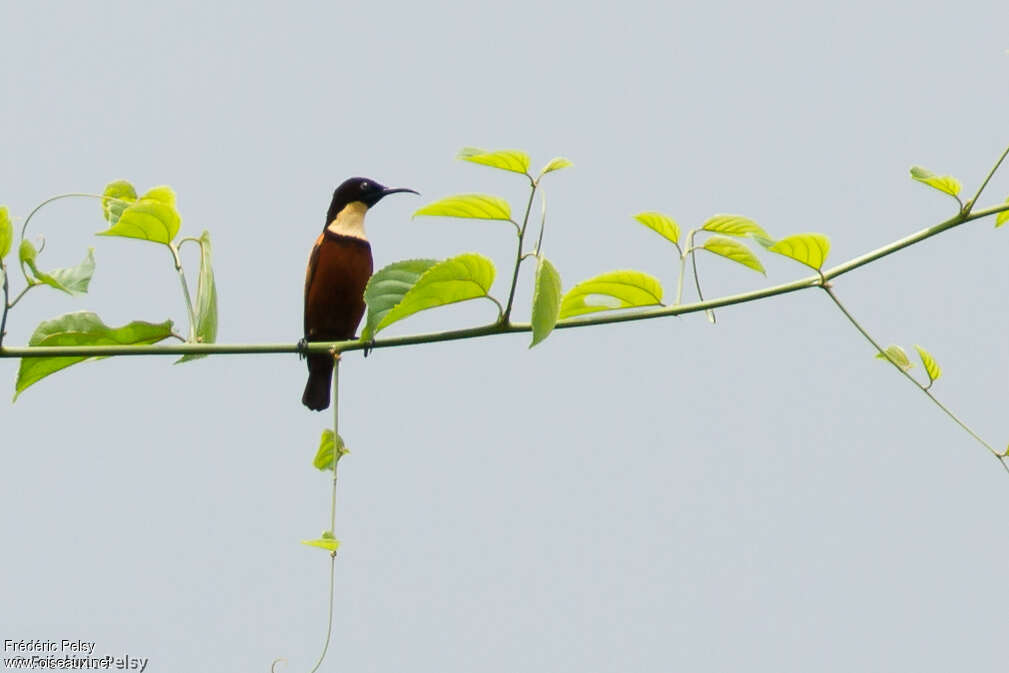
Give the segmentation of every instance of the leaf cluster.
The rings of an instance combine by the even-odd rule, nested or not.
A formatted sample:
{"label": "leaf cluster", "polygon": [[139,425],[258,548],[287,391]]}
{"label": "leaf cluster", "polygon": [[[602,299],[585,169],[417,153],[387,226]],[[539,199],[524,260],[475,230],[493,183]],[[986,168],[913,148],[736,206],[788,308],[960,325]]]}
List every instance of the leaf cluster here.
{"label": "leaf cluster", "polygon": [[[36,208],[25,220],[18,249],[18,262],[25,280],[25,287],[15,298],[11,299],[8,272],[4,259],[12,247],[14,234],[7,208],[0,206],[0,271],[3,275],[3,326],[9,312],[26,293],[34,287],[47,286],[72,295],[87,293],[95,268],[94,248],[88,248],[84,260],[74,267],[42,270],[39,259],[45,244],[37,246],[25,236],[30,220],[41,207],[54,200],[67,197],[91,197],[99,201],[103,218],[108,226],[98,236],[130,238],[165,246],[169,251],[180,280],[190,318],[189,336],[186,340],[174,333],[172,320],[155,323],[135,321],[118,327],[109,327],[92,311],[76,311],[45,321],[37,327],[29,340],[29,346],[110,346],[148,345],[173,337],[193,343],[212,343],[216,340],[218,321],[216,288],[212,266],[212,250],[208,231],[204,231],[200,237],[176,239],[182,220],[177,209],[175,192],[168,186],[156,186],[140,196],[130,182],[118,180],[108,184],[101,195],[70,194],[53,197]],[[49,375],[74,364],[94,357],[74,357],[22,358],[15,386],[15,400],[28,387]],[[188,241],[200,246],[200,263],[195,304],[188,290],[179,252],[181,245]],[[200,354],[187,354],[179,362],[205,357]],[[0,327],[0,344],[5,335]]]}
{"label": "leaf cluster", "polygon": [[[460,193],[442,198],[416,209],[413,216],[430,216],[506,222],[513,226],[518,243],[507,301],[503,302],[490,294],[496,271],[491,259],[478,253],[465,253],[443,260],[419,259],[394,262],[374,274],[365,291],[368,314],[361,339],[370,343],[381,330],[420,311],[472,299],[488,299],[499,307],[497,326],[508,327],[519,269],[526,259],[536,258],[535,276],[531,310],[532,348],[548,337],[558,322],[598,312],[664,306],[662,283],[652,274],[630,269],[608,271],[576,283],[564,293],[560,273],[541,248],[546,219],[545,198],[537,241],[532,250],[525,247],[531,208],[537,191],[542,194],[541,180],[546,174],[574,165],[563,156],[550,160],[536,177],[529,172],[530,158],[525,152],[513,149],[489,151],[468,146],[459,152],[458,159],[526,176],[530,187],[529,201],[520,220],[514,219],[511,204],[499,196],[480,193]],[[776,240],[749,218],[738,215],[716,215],[688,233],[681,245],[681,229],[675,220],[657,211],[644,211],[633,218],[659,235],[676,248],[681,272],[675,303],[681,303],[683,272],[688,261],[692,263],[699,294],[701,281],[696,276],[695,254],[702,250],[764,274],[764,266],[744,240],[753,240],[771,252],[783,255],[820,271],[829,251],[829,239],[822,234],[797,234]]]}

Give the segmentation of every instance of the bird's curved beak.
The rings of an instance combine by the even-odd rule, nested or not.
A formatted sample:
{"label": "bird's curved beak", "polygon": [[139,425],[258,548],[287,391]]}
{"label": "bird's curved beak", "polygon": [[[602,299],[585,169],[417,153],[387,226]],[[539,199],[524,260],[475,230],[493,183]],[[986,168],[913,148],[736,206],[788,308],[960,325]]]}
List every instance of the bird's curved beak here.
{"label": "bird's curved beak", "polygon": [[382,197],[387,196],[394,193],[404,193],[402,192],[417,194],[415,195],[420,195],[418,191],[408,188],[383,188],[382,193]]}
{"label": "bird's curved beak", "polygon": [[376,183],[371,185],[366,194],[362,194],[361,200],[369,207],[373,206],[390,194],[405,192],[420,194],[414,190],[407,188],[388,188]]}

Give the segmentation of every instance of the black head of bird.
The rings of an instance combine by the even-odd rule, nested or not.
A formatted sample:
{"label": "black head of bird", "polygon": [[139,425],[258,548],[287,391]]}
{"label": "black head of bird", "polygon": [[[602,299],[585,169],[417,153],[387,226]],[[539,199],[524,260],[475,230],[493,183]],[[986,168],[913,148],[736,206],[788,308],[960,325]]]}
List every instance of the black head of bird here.
{"label": "black head of bird", "polygon": [[405,188],[388,188],[373,180],[360,177],[353,177],[346,180],[337,187],[333,195],[326,219],[326,225],[331,224],[346,207],[355,204],[361,204],[364,210],[373,206],[386,196],[394,193],[407,192],[417,194],[416,190]]}

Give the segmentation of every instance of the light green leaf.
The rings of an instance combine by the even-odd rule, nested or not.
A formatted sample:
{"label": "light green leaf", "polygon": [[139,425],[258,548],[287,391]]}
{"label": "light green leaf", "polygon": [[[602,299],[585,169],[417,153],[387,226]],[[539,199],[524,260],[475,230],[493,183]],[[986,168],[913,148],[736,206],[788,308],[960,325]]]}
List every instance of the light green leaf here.
{"label": "light green leaf", "polygon": [[343,440],[339,435],[335,435],[331,429],[327,429],[322,432],[319,446],[316,454],[313,460],[313,466],[321,471],[332,470],[334,465],[334,448],[338,446],[336,460],[338,462],[342,457],[350,452],[346,447]]}
{"label": "light green leaf", "polygon": [[530,160],[527,154],[518,150],[506,150],[490,151],[473,147],[465,147],[458,153],[457,158],[475,163],[522,174],[528,175]]}
{"label": "light green leaf", "polygon": [[204,230],[199,240],[201,248],[201,261],[198,279],[197,292],[197,303],[195,309],[197,316],[196,334],[198,343],[215,343],[218,326],[218,308],[216,286],[212,264],[212,247],[208,230]]}
{"label": "light green leaf", "polygon": [[137,199],[137,193],[132,184],[125,180],[117,180],[107,184],[103,192],[102,209],[104,219],[112,225],[117,223],[123,211]]}
{"label": "light green leaf", "polygon": [[634,216],[637,221],[649,228],[673,243],[678,243],[679,231],[679,227],[677,223],[667,216],[657,212],[641,212]]}
{"label": "light green leaf", "polygon": [[[118,345],[143,345],[152,344],[172,336],[172,320],[157,324],[137,321],[115,328],[107,327],[94,312],[81,311],[64,315],[41,323],[30,338],[28,346],[95,346]],[[85,360],[96,358],[70,356],[66,357],[37,357],[21,359],[17,376],[14,400],[28,387],[55,372]]]}
{"label": "light green leaf", "polygon": [[928,185],[938,190],[956,198],[961,190],[961,183],[951,175],[939,176],[924,168],[919,166],[913,166],[910,170],[910,174],[913,179]]}
{"label": "light green leaf", "polygon": [[721,236],[713,236],[704,242],[703,249],[704,249],[731,260],[764,274],[765,270],[758,258],[743,244],[735,240]]}
{"label": "light green leaf", "polygon": [[663,293],[661,285],[657,279],[645,273],[633,270],[618,270],[604,273],[577,284],[564,295],[561,304],[559,318],[564,319],[571,317],[599,311],[660,305]]}
{"label": "light green leaf", "polygon": [[305,545],[324,549],[331,552],[335,552],[339,548],[340,544],[339,540],[336,539],[331,531],[324,531],[320,537],[312,540],[303,540],[301,543]]}
{"label": "light green leaf", "polygon": [[[212,248],[208,231],[204,230],[201,236],[198,240],[201,248],[201,258],[194,311],[196,316],[196,325],[191,327],[191,341],[198,343],[215,343],[218,329],[218,308],[216,286],[212,265]],[[175,362],[177,364],[205,357],[205,354],[187,354]]]}
{"label": "light green leaf", "polygon": [[[76,291],[64,286],[58,279],[47,273],[38,269],[37,264],[38,249],[27,239],[22,239],[19,249],[19,257],[23,270],[26,265],[31,273],[32,277],[29,281],[31,285],[45,284],[73,295],[81,289]],[[84,261],[76,267],[56,271],[78,287],[83,283],[84,291],[86,291],[94,266],[93,249],[89,249],[89,252]]]}
{"label": "light green leaf", "polygon": [[510,206],[506,200],[494,196],[481,194],[463,194],[444,198],[423,207],[413,213],[413,217],[422,215],[510,221]]}
{"label": "light green leaf", "polygon": [[108,229],[97,234],[99,235],[129,237],[165,244],[171,243],[178,231],[181,219],[175,207],[175,195],[169,186],[154,187],[124,210],[118,220]]}
{"label": "light green leaf", "polygon": [[749,235],[766,239],[770,239],[770,235],[754,222],[748,218],[738,215],[719,214],[714,216],[706,221],[702,227],[703,230],[714,232],[731,236],[741,237]]}
{"label": "light green leaf", "polygon": [[369,341],[375,336],[376,328],[393,308],[402,301],[407,292],[413,287],[424,273],[439,261],[432,259],[415,259],[395,262],[385,267],[371,277],[365,289],[364,296],[368,309],[366,323],[361,336],[362,341]]}
{"label": "light green leaf", "polygon": [[376,334],[382,329],[419,311],[481,297],[487,296],[495,276],[495,270],[492,261],[478,253],[465,253],[437,263],[429,268],[405,294],[402,299],[379,321],[374,330]]}
{"label": "light green leaf", "polygon": [[38,254],[37,250],[30,240],[23,238],[19,246],[19,261],[23,267],[26,264],[34,265]]}
{"label": "light green leaf", "polygon": [[166,185],[160,185],[152,188],[140,198],[156,201],[175,208],[176,206],[176,195],[173,189]]}
{"label": "light green leaf", "polygon": [[816,233],[805,233],[789,236],[775,243],[767,248],[769,251],[786,256],[815,269],[820,270],[828,255],[830,247],[830,242],[827,236]]}
{"label": "light green leaf", "polygon": [[913,366],[906,352],[899,346],[895,345],[891,345],[886,348],[884,353],[878,353],[874,356],[879,359],[888,359],[903,370],[910,370]]}
{"label": "light green leaf", "polygon": [[69,294],[75,294],[86,293],[95,270],[94,249],[90,247],[83,261],[78,266],[57,269],[47,273],[39,271],[36,267],[34,258],[26,261],[33,274],[39,281]]}
{"label": "light green leaf", "polygon": [[0,205],[0,261],[10,252],[13,239],[13,227],[9,216],[8,207]]}
{"label": "light green leaf", "polygon": [[542,170],[540,176],[544,175],[550,172],[573,166],[575,164],[565,157],[556,157],[549,162]]}
{"label": "light green leaf", "polygon": [[931,382],[940,378],[942,372],[940,367],[937,362],[929,352],[919,345],[914,345],[917,351],[927,374]]}
{"label": "light green leaf", "polygon": [[531,348],[545,339],[555,327],[559,314],[561,298],[561,280],[559,274],[553,264],[546,258],[540,255],[537,265],[531,317],[532,333],[532,340],[529,347]]}
{"label": "light green leaf", "polygon": [[[1009,220],[1009,209],[996,215],[995,227],[999,228]],[[1004,203],[1009,204],[1009,198],[1008,197]]]}

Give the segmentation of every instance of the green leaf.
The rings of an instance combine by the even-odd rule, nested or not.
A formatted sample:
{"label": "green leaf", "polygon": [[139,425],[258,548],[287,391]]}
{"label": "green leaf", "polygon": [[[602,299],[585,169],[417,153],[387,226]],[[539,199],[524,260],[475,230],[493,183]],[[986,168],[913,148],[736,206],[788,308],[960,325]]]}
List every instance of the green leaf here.
{"label": "green leaf", "polygon": [[117,223],[123,211],[137,199],[137,193],[132,184],[125,180],[117,180],[107,184],[103,192],[102,209],[104,219],[112,225]]}
{"label": "green leaf", "polygon": [[124,210],[118,220],[108,229],[97,234],[99,235],[129,237],[165,244],[171,243],[178,231],[181,220],[175,206],[175,195],[169,186],[154,187]]}
{"label": "green leaf", "polygon": [[506,150],[490,151],[473,147],[465,147],[458,153],[457,158],[463,160],[504,170],[528,175],[530,160],[527,154],[518,150]]}
{"label": "green leaf", "polygon": [[766,275],[764,268],[758,258],[743,244],[735,240],[721,236],[712,236],[703,245],[704,249],[731,260]]}
{"label": "green leaf", "polygon": [[19,248],[19,256],[23,266],[27,266],[35,280],[32,284],[42,283],[69,294],[76,294],[86,292],[95,268],[93,248],[89,248],[85,258],[80,264],[74,267],[62,268],[49,273],[39,270],[36,263],[38,252],[33,244],[28,239],[23,239]]}
{"label": "green leaf", "polygon": [[673,243],[678,244],[679,232],[679,227],[677,223],[667,216],[657,212],[641,212],[634,216],[637,221],[649,228]]}
{"label": "green leaf", "polygon": [[553,159],[541,170],[540,175],[541,176],[554,171],[573,166],[573,162],[564,157],[557,157]]}
{"label": "green leaf", "polygon": [[748,218],[738,215],[731,215],[722,214],[714,216],[706,221],[702,227],[703,230],[714,232],[731,236],[741,237],[749,235],[761,237],[765,239],[770,239],[770,235],[754,222]]}
{"label": "green leaf", "polygon": [[[1009,210],[997,213],[995,224],[995,228],[999,228],[1009,220]],[[1007,198],[1005,202],[1009,206],[1009,198]]]}
{"label": "green leaf", "polygon": [[941,377],[941,368],[931,354],[922,347],[918,345],[914,345],[917,351],[927,374],[931,383]]}
{"label": "green leaf", "polygon": [[33,274],[39,281],[72,295],[87,292],[95,269],[94,249],[89,247],[84,259],[78,266],[57,269],[47,273],[41,272],[36,268],[34,259],[26,261]]}
{"label": "green leaf", "polygon": [[878,353],[874,356],[879,359],[888,359],[901,369],[906,371],[911,369],[913,365],[904,349],[896,345],[891,345],[886,348],[884,353]]}
{"label": "green leaf", "polygon": [[23,267],[25,264],[34,265],[38,252],[34,245],[27,239],[23,239],[19,245],[19,261]]}
{"label": "green leaf", "polygon": [[145,199],[153,200],[170,206],[175,208],[176,204],[176,195],[173,189],[166,185],[160,185],[152,188],[140,198]]}
{"label": "green leaf", "polygon": [[0,261],[10,252],[13,239],[13,229],[7,206],[0,205]]}
{"label": "green leaf", "polygon": [[495,276],[495,270],[492,261],[478,253],[465,253],[437,263],[429,268],[403,296],[401,300],[378,322],[374,329],[375,334],[386,327],[419,311],[481,297],[487,296]]}
{"label": "green leaf", "polygon": [[[194,309],[196,317],[195,331],[195,343],[215,343],[218,329],[218,308],[216,287],[212,265],[212,248],[208,231],[204,230],[199,240],[201,251],[201,258],[196,297],[196,303]],[[205,354],[188,354],[177,360],[177,364],[205,357]]]}
{"label": "green leaf", "polygon": [[663,292],[661,285],[657,279],[647,274],[632,270],[618,270],[604,273],[579,283],[566,293],[562,299],[559,318],[564,319],[571,317],[599,311],[660,305]]}
{"label": "green leaf", "polygon": [[511,220],[510,213],[510,206],[506,200],[494,196],[481,194],[463,194],[444,198],[423,207],[413,213],[413,217],[422,215],[494,220]]}
{"label": "green leaf", "polygon": [[532,340],[529,347],[531,348],[545,339],[555,327],[559,314],[561,298],[561,280],[559,274],[553,264],[546,258],[540,255],[537,265],[533,298],[531,323],[532,327]]}
{"label": "green leaf", "polygon": [[433,259],[415,259],[395,262],[385,267],[371,277],[365,289],[364,296],[368,309],[365,327],[362,332],[362,341],[370,341],[374,336],[376,328],[383,319],[395,306],[401,302],[406,294],[417,282],[424,273],[438,262]]}
{"label": "green leaf", "polygon": [[23,272],[26,265],[31,273],[32,278],[28,278],[28,272],[24,273],[30,285],[45,284],[70,294],[75,294],[86,290],[94,269],[93,249],[89,248],[89,252],[82,263],[76,267],[64,269],[59,269],[55,272],[76,287],[83,286],[83,290],[74,290],[65,286],[54,276],[40,270],[36,263],[39,252],[33,244],[27,239],[22,239],[19,248],[19,258]]}
{"label": "green leaf", "polygon": [[[41,323],[30,338],[28,346],[95,346],[118,345],[144,345],[156,343],[172,335],[172,320],[157,324],[137,321],[115,328],[107,327],[94,312],[81,311],[64,315]],[[37,357],[21,359],[17,376],[14,400],[28,387],[55,372],[88,359],[96,358],[69,356],[55,357]]]}
{"label": "green leaf", "polygon": [[955,178],[949,175],[939,176],[924,168],[919,166],[913,166],[910,170],[910,174],[913,179],[928,185],[940,191],[956,198],[961,190],[961,183]]}
{"label": "green leaf", "polygon": [[301,543],[309,546],[321,548],[331,552],[335,552],[341,544],[334,536],[332,532],[328,531],[324,531],[320,537],[312,540],[303,540]]}
{"label": "green leaf", "polygon": [[775,243],[767,248],[769,251],[786,256],[815,269],[820,270],[828,255],[830,247],[830,242],[827,236],[816,233],[805,233],[789,236]]}
{"label": "green leaf", "polygon": [[334,465],[334,447],[338,446],[336,459],[337,463],[342,457],[350,452],[346,447],[343,440],[330,429],[326,429],[322,433],[319,446],[316,454],[313,460],[313,466],[321,471],[332,470]]}

